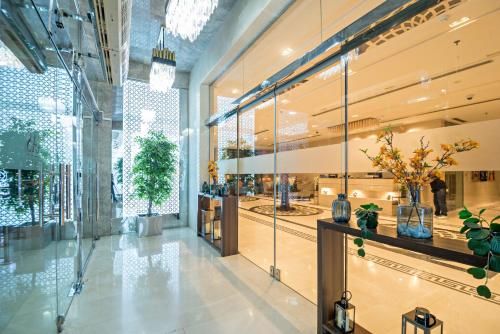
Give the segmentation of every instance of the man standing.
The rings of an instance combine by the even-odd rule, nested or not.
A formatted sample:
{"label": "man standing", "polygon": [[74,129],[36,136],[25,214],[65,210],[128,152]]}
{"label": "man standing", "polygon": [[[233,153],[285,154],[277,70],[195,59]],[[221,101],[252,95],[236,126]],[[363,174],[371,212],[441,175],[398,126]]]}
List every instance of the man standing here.
{"label": "man standing", "polygon": [[438,217],[442,217],[447,216],[446,193],[446,183],[440,177],[437,172],[433,177],[433,179],[430,184],[433,195],[435,210],[435,215]]}

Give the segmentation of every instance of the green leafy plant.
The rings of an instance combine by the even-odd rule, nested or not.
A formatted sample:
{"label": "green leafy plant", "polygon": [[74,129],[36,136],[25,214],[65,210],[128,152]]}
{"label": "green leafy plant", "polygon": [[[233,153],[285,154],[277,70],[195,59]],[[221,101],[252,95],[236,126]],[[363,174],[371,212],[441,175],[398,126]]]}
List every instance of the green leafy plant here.
{"label": "green leafy plant", "polygon": [[148,201],[148,216],[152,215],[152,205],[162,205],[170,196],[174,187],[174,179],[176,171],[177,157],[176,158],[177,145],[168,140],[162,132],[150,131],[147,137],[143,138],[137,138],[136,141],[140,146],[140,150],[134,159],[134,162],[132,170],[133,184],[135,188],[135,195],[139,198]]}
{"label": "green leafy plant", "polygon": [[465,235],[468,241],[468,247],[475,255],[488,257],[485,267],[471,267],[466,271],[477,279],[485,279],[484,284],[480,285],[476,288],[478,295],[490,299],[492,294],[487,285],[488,281],[488,274],[489,270],[500,272],[500,223],[495,223],[496,220],[500,219],[500,214],[489,221],[482,216],[487,209],[480,209],[479,214],[474,214],[465,207],[459,213],[459,218],[463,220],[463,225],[459,232]]}
{"label": "green leafy plant", "polygon": [[[0,133],[0,164],[12,167],[4,169],[7,175],[8,191],[8,195],[0,199],[1,204],[15,211],[18,216],[22,216],[29,211],[32,225],[36,223],[36,206],[40,204],[40,193],[43,192],[45,196],[48,191],[49,181],[49,177],[42,177],[43,170],[47,170],[51,160],[51,153],[48,148],[50,140],[55,140],[52,131],[39,129],[34,121],[11,118],[11,125],[5,130]],[[21,187],[19,187],[19,180],[21,180]],[[21,165],[23,169],[16,167]]]}
{"label": "green leafy plant", "polygon": [[361,237],[356,238],[352,241],[359,247],[357,252],[359,256],[364,257],[366,253],[364,249],[365,239],[371,238],[374,234],[369,230],[378,227],[378,213],[383,209],[373,203],[365,204],[362,205],[354,211],[357,218],[357,224],[361,231]]}

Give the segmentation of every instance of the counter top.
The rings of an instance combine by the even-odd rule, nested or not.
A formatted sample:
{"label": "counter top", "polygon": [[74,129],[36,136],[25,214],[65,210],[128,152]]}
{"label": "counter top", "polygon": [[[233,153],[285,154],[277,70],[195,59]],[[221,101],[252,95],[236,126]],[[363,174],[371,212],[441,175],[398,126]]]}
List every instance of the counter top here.
{"label": "counter top", "polygon": [[[417,239],[405,237],[399,237],[395,228],[383,225],[379,225],[377,229],[371,230],[374,234],[369,240],[408,250],[432,256],[443,259],[457,262],[473,266],[483,267],[486,263],[486,258],[474,255],[471,250],[469,250],[465,241],[440,237],[435,235],[432,239]],[[321,219],[317,221],[318,229],[322,228],[334,230],[343,233],[359,237],[361,235],[361,231],[355,222],[351,221],[348,224],[336,223],[331,219]]]}

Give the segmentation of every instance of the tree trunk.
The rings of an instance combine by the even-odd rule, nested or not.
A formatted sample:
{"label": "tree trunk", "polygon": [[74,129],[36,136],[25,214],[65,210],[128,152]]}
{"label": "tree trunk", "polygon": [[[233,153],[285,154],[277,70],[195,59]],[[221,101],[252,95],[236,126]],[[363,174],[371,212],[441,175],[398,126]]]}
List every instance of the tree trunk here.
{"label": "tree trunk", "polygon": [[30,199],[29,199],[29,206],[31,218],[32,224],[35,225],[35,213],[34,200]]}
{"label": "tree trunk", "polygon": [[148,205],[148,216],[152,216],[152,200],[149,200]]}

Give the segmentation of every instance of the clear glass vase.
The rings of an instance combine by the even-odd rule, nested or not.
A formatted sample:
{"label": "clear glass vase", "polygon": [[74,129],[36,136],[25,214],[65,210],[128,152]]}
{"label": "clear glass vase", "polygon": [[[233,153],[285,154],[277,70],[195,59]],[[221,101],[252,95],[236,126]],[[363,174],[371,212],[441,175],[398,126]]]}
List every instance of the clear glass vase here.
{"label": "clear glass vase", "polygon": [[398,235],[420,239],[428,239],[433,237],[433,207],[420,203],[420,189],[410,189],[409,193],[411,197],[409,204],[399,204],[397,210],[397,231]]}

